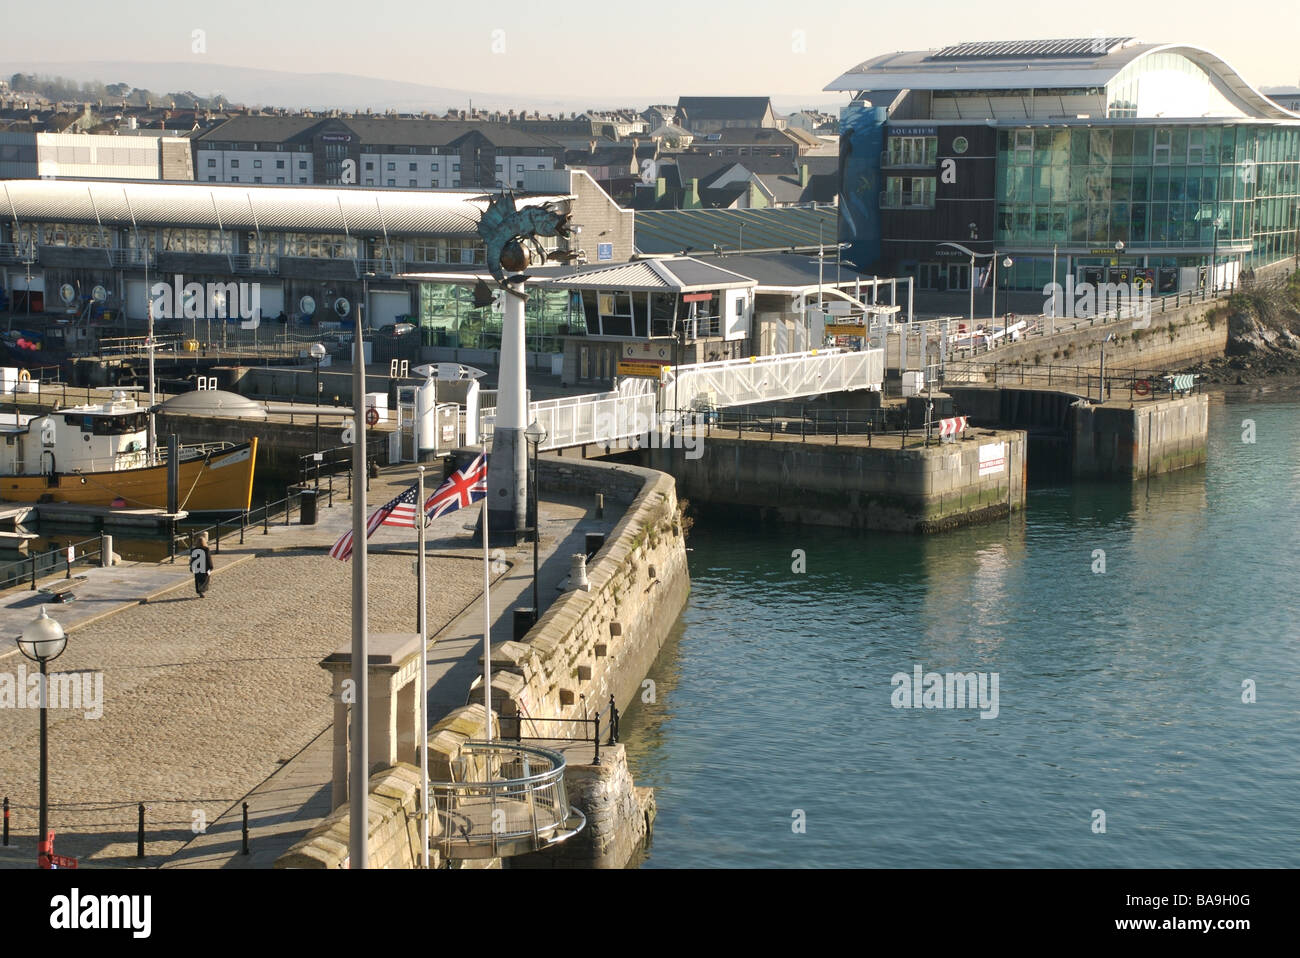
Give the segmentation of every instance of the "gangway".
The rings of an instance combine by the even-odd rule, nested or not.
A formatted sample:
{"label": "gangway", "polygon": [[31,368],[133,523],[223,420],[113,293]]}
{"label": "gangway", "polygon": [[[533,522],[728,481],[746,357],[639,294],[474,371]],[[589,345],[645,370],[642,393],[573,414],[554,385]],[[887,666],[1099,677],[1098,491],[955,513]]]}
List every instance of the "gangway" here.
{"label": "gangway", "polygon": [[[545,451],[587,444],[604,444],[646,434],[658,424],[675,423],[691,410],[714,409],[852,390],[881,391],[884,377],[884,355],[882,349],[853,350],[832,348],[662,368],[659,380],[629,377],[620,381],[618,389],[610,392],[578,395],[529,403],[528,422],[537,421],[547,432],[539,449]],[[492,435],[496,407],[481,410],[480,428],[484,441]]]}

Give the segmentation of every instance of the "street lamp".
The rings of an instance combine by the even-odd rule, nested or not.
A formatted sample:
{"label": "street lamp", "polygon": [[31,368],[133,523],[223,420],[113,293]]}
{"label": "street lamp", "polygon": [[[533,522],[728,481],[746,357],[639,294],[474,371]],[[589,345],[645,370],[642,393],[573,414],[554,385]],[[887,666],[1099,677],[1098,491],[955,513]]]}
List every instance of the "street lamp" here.
{"label": "street lamp", "polygon": [[538,455],[540,444],[546,440],[547,432],[536,419],[524,431],[525,437],[532,447],[532,494],[533,566],[533,609],[534,623],[540,616],[538,576],[540,531],[539,526],[538,473]]}
{"label": "street lamp", "polygon": [[1112,331],[1104,339],[1100,345],[1099,393],[1099,401],[1105,402],[1105,385],[1104,381],[1105,365],[1105,345],[1115,339],[1115,335]]}
{"label": "street lamp", "polygon": [[1212,222],[1213,234],[1212,256],[1210,268],[1210,278],[1211,294],[1217,293],[1217,235],[1223,224],[1222,217],[1216,216]]}
{"label": "street lamp", "polygon": [[[1010,268],[1013,266],[1013,259],[1007,255],[1002,262],[1004,269],[1004,298],[1006,299],[1008,308],[1010,304],[1009,293]],[[1004,330],[1006,325],[1004,321]]]}
{"label": "street lamp", "polygon": [[[315,364],[315,391],[314,404],[319,407],[321,390],[320,373],[320,365],[325,356],[327,351],[324,345],[318,342],[312,344],[309,348],[309,353]],[[320,430],[319,411],[315,417],[315,455],[320,456]],[[316,484],[319,485],[319,460],[317,459],[317,469]]]}
{"label": "street lamp", "polygon": [[40,748],[38,862],[41,868],[50,868],[52,849],[48,829],[48,738],[47,725],[48,691],[47,663],[62,654],[67,644],[65,632],[57,621],[49,618],[42,605],[40,615],[25,627],[20,638],[16,639],[19,649],[25,657],[40,664],[40,719],[39,728]]}

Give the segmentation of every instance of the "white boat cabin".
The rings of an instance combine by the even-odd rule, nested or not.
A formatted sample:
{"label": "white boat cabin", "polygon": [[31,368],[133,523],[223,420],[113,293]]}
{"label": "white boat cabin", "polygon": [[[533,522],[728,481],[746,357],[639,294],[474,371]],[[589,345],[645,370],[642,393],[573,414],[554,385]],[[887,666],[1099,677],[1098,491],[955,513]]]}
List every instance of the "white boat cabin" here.
{"label": "white boat cabin", "polygon": [[40,416],[17,414],[0,416],[0,433],[4,438],[0,461],[0,475],[48,475],[56,473],[76,473],[109,472],[150,466],[147,444],[148,409],[129,398],[116,397],[110,402],[71,407]]}

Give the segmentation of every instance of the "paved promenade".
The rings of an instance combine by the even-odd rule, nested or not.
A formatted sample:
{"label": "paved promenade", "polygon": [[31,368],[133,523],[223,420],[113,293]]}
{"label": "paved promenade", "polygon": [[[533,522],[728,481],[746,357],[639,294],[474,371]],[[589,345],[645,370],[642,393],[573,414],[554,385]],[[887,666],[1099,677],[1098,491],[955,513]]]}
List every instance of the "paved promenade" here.
{"label": "paved promenade", "polygon": [[[197,600],[185,563],[131,563],[89,571],[72,604],[46,606],[70,633],[67,651],[51,668],[84,676],[86,692],[102,680],[102,702],[91,708],[53,710],[50,717],[51,817],[58,853],[79,856],[87,866],[266,867],[328,811],[332,712],[328,676],[317,663],[350,638],[351,566],[329,558],[324,551],[351,522],[350,503],[338,495],[315,527],[273,525],[268,536],[250,529],[244,547],[225,539],[208,598]],[[463,701],[480,668],[482,553],[468,542],[477,507],[443,516],[429,529],[428,604],[432,722]],[[0,727],[0,793],[10,796],[15,848],[0,856],[0,868],[34,859],[37,782],[37,709],[6,709]],[[414,531],[382,527],[371,540],[369,623],[371,631],[415,631]],[[586,503],[547,502],[542,507],[543,588],[552,596],[585,532],[612,524],[586,518]],[[512,607],[531,604],[531,544],[503,550],[510,569],[493,584],[494,642],[510,638]],[[31,665],[8,644],[39,611],[39,594],[17,590],[0,595],[0,675]],[[367,509],[386,501],[413,479],[414,467],[390,470],[372,486]],[[146,803],[146,858],[135,858],[136,803]],[[251,856],[239,855],[242,802],[250,803]]]}

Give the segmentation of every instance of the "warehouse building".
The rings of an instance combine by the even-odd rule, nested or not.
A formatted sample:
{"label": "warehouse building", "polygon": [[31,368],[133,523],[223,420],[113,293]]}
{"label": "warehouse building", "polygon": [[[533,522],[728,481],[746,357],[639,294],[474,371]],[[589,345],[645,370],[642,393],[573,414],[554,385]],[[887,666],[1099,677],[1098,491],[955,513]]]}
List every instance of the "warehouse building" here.
{"label": "warehouse building", "polygon": [[915,276],[921,289],[958,290],[988,283],[993,262],[999,287],[1038,290],[1054,280],[1138,282],[1168,293],[1213,281],[1229,282],[1239,271],[1296,255],[1300,229],[1300,116],[1265,96],[1217,55],[1193,45],[1143,43],[1131,37],[966,44],[936,50],[888,54],[864,62],[839,76],[825,89],[855,94],[841,114],[841,240],[850,243],[849,258],[865,270]]}

